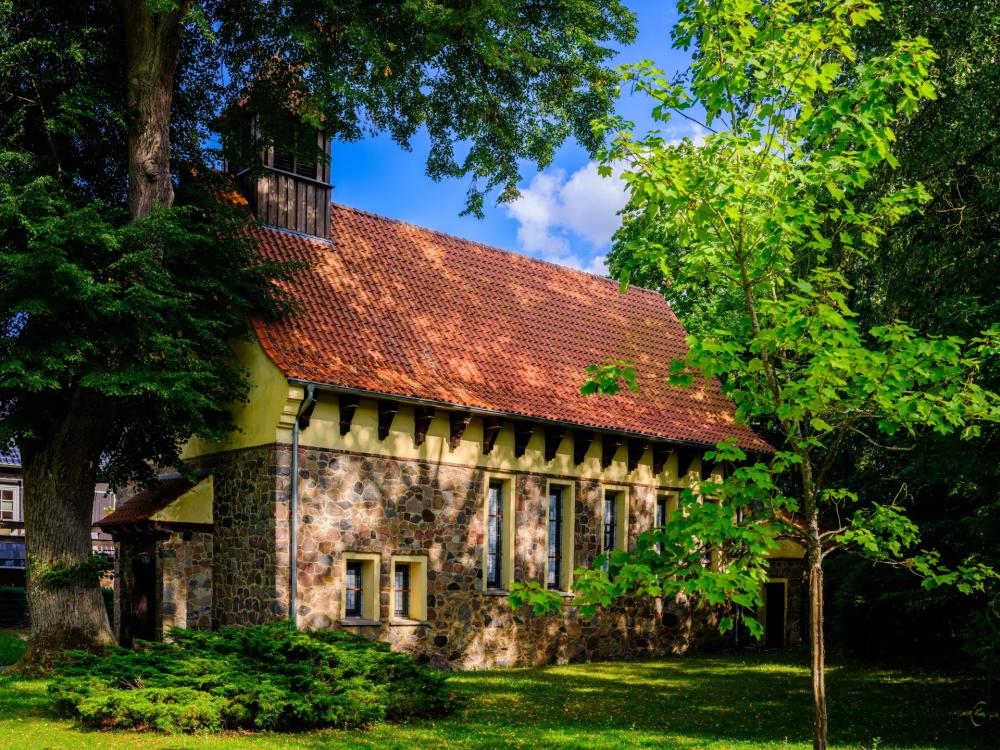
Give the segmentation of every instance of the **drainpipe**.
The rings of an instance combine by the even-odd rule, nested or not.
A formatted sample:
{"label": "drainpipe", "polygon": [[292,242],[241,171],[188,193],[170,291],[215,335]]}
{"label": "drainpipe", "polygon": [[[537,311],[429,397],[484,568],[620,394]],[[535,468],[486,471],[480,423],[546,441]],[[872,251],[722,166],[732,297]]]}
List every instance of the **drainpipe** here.
{"label": "drainpipe", "polygon": [[298,520],[299,490],[299,436],[300,430],[308,427],[312,412],[316,404],[315,389],[315,384],[307,384],[305,388],[305,396],[299,407],[293,426],[293,444],[291,478],[289,532],[289,560],[290,564],[289,599],[289,615],[293,625],[297,625]]}

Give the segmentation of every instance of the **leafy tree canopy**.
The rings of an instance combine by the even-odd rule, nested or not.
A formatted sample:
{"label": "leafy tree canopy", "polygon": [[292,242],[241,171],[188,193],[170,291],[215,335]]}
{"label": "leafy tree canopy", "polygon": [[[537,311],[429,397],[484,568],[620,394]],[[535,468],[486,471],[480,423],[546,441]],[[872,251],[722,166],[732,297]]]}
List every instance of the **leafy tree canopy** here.
{"label": "leafy tree canopy", "polygon": [[[858,435],[872,442],[928,432],[978,438],[984,421],[1000,421],[1000,398],[981,383],[983,364],[998,351],[1000,327],[992,327],[967,340],[953,335],[925,335],[898,319],[863,326],[851,304],[852,287],[839,264],[844,257],[873,257],[888,229],[920,211],[930,198],[923,185],[903,183],[871,196],[873,180],[900,162],[894,154],[897,128],[937,95],[928,73],[935,56],[924,37],[905,37],[861,57],[865,29],[883,18],[872,2],[692,2],[682,1],[674,42],[695,52],[690,76],[673,82],[648,62],[623,68],[623,80],[650,95],[656,120],[705,112],[703,141],[674,145],[661,132],[637,133],[633,123],[611,116],[604,125],[613,138],[604,153],[604,172],[623,162],[630,198],[615,249],[623,287],[638,273],[662,280],[683,317],[696,316],[686,355],[670,365],[671,383],[686,388],[696,374],[719,378],[736,405],[738,421],[765,426],[777,449],[769,463],[748,463],[745,453],[726,441],[706,456],[730,465],[724,481],[684,492],[679,511],[667,524],[640,537],[635,551],[613,550],[592,570],[579,571],[575,587],[586,609],[621,597],[688,594],[700,602],[733,611],[759,607],[769,554],[780,536],[797,541],[806,551],[810,592],[810,620],[816,748],[826,746],[823,616],[823,561],[830,552],[844,549],[917,572],[929,586],[950,582],[965,591],[981,588],[996,573],[980,563],[944,568],[937,553],[919,550],[919,528],[892,495],[862,503],[855,488],[831,473],[847,441]],[[612,394],[636,381],[631,366],[611,363],[593,368],[590,389]],[[537,611],[561,606],[561,598],[531,583],[517,587],[512,604],[531,603]],[[756,635],[762,629],[751,617],[746,623]],[[724,616],[722,630],[733,626],[732,616]],[[714,564],[701,562],[710,551]]]}

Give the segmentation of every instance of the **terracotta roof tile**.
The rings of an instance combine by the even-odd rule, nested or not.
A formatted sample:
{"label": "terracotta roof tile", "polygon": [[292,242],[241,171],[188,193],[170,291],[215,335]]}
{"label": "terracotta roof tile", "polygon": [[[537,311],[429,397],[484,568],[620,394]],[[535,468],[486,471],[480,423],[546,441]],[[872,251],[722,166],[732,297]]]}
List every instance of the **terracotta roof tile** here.
{"label": "terracotta roof tile", "polygon": [[[733,406],[715,382],[681,390],[665,383],[667,363],[685,352],[683,327],[660,294],[634,287],[622,295],[616,282],[604,278],[334,204],[331,214],[331,242],[270,228],[257,229],[263,255],[279,261],[308,261],[309,269],[297,274],[288,286],[300,309],[281,321],[254,321],[264,350],[288,377],[318,383],[633,433],[709,445],[733,435],[743,447],[766,452],[770,447],[750,430],[733,423]],[[635,361],[641,391],[610,396],[581,396],[585,367],[608,356]]]}

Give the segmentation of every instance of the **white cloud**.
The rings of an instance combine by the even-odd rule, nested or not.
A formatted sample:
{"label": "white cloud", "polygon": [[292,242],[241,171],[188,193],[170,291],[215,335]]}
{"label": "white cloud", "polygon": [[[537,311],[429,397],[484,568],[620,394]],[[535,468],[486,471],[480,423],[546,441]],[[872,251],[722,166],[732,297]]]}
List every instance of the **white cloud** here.
{"label": "white cloud", "polygon": [[596,163],[590,162],[567,177],[565,170],[557,169],[537,174],[507,210],[509,216],[518,222],[517,239],[522,250],[552,262],[600,274],[607,274],[604,251],[620,224],[620,218],[617,214],[627,201],[625,185],[618,172],[607,178],[600,177]]}

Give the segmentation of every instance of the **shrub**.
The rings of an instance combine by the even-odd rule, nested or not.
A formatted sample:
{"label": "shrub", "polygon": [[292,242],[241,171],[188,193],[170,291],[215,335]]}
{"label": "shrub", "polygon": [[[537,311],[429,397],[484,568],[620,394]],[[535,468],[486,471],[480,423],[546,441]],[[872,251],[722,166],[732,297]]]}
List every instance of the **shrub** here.
{"label": "shrub", "polygon": [[388,645],[340,630],[301,632],[286,621],[245,628],[227,628],[215,633],[172,630],[169,643],[144,643],[139,651],[115,648],[101,656],[73,652],[48,689],[55,708],[90,727],[186,732],[237,729],[290,731],[321,727],[353,728],[384,720],[400,721],[415,717],[442,716],[454,710],[457,700],[446,688],[447,677],[417,664],[410,656],[392,652]]}

